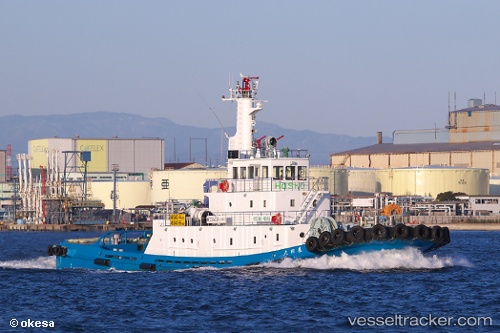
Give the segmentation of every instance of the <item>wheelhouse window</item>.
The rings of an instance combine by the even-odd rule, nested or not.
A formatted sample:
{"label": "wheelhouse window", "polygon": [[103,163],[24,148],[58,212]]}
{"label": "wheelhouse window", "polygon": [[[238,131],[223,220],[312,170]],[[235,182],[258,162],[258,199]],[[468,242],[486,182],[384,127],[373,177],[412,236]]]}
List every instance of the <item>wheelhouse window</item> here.
{"label": "wheelhouse window", "polygon": [[287,166],[285,172],[286,170],[286,179],[288,180],[292,180],[296,179],[295,176],[295,166]]}
{"label": "wheelhouse window", "polygon": [[254,177],[254,173],[255,167],[253,166],[249,166],[248,169],[248,177],[249,179],[253,179]]}
{"label": "wheelhouse window", "polygon": [[307,168],[304,166],[298,166],[298,179],[301,180],[305,180],[307,176]]}
{"label": "wheelhouse window", "polygon": [[274,166],[273,169],[273,178],[276,180],[282,180],[283,178],[283,166]]}
{"label": "wheelhouse window", "polygon": [[269,173],[268,166],[263,166],[262,169],[262,176],[263,178],[267,178],[269,177]]}

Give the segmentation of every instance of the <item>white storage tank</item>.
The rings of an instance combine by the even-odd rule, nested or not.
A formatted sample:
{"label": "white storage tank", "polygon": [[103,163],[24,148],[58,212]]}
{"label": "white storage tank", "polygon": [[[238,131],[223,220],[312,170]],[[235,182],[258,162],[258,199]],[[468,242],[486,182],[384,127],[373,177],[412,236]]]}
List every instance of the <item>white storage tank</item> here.
{"label": "white storage tank", "polygon": [[348,168],[348,191],[354,194],[359,194],[357,195],[366,194],[371,194],[377,192],[381,192],[380,186],[377,182],[375,174],[378,169],[364,168]]}
{"label": "white storage tank", "polygon": [[464,193],[468,195],[485,195],[489,194],[489,188],[490,174],[488,169],[472,168],[446,167],[439,167],[429,166],[429,167],[385,169],[376,171],[376,180],[380,185],[380,191],[385,192],[390,192],[394,195],[416,195],[436,197],[440,193],[450,191],[456,193]]}
{"label": "white storage tank", "polygon": [[338,195],[342,196],[348,194],[348,173],[347,168],[343,167],[318,166],[316,167],[310,167],[310,177],[313,178],[328,177],[328,188],[331,195]]}

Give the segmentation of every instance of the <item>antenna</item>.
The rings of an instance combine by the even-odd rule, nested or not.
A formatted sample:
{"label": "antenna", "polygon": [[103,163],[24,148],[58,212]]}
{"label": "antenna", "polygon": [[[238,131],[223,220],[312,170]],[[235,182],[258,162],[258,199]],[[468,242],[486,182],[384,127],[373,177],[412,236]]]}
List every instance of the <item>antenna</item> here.
{"label": "antenna", "polygon": [[454,92],[454,111],[456,111],[456,92]]}
{"label": "antenna", "polygon": [[194,88],[193,85],[192,87],[195,92],[199,97],[205,104],[209,109],[215,117],[219,123],[227,139],[229,139],[229,134],[228,136],[227,132],[224,127],[220,119],[219,118],[210,106],[203,98]]}
{"label": "antenna", "polygon": [[450,111],[450,92],[448,92],[448,114]]}
{"label": "antenna", "polygon": [[486,105],[486,101],[485,92],[483,92],[483,105]]}

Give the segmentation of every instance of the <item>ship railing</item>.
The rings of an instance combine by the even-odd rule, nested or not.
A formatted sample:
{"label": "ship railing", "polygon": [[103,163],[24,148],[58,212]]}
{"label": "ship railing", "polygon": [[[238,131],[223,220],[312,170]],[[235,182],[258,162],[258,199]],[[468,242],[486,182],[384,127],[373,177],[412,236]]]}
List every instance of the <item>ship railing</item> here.
{"label": "ship railing", "polygon": [[218,186],[216,190],[212,191],[239,192],[270,191],[292,191],[296,190],[303,191],[328,191],[328,177],[312,178],[308,179],[289,179],[265,178],[255,177],[257,178],[237,179],[225,179],[225,178],[214,180],[214,183],[221,184],[227,182],[225,186]]}
{"label": "ship railing", "polygon": [[[272,212],[265,211],[267,212],[237,212],[217,213],[217,218],[219,221],[223,220],[225,221],[224,225],[242,226],[259,225],[272,225],[283,224],[288,225],[303,224],[308,222],[307,220],[298,222],[300,217],[300,211]],[[329,216],[330,212],[329,210],[320,211],[318,210],[311,210],[308,215],[308,220],[320,216]],[[281,216],[278,220],[277,216]]]}
{"label": "ship railing", "polygon": [[280,148],[282,149],[261,147],[262,148],[257,148],[250,150],[239,150],[239,158],[243,159],[260,158],[309,158],[308,150],[296,149],[290,149],[286,147]]}
{"label": "ship railing", "polygon": [[323,177],[319,180],[314,178],[308,179],[278,179],[269,177],[267,178],[255,177],[257,178],[233,179],[228,179],[224,178],[218,179],[213,179],[207,180],[214,184],[210,190],[212,192],[247,192],[270,191],[309,191],[313,188],[318,191],[328,191],[328,177]]}

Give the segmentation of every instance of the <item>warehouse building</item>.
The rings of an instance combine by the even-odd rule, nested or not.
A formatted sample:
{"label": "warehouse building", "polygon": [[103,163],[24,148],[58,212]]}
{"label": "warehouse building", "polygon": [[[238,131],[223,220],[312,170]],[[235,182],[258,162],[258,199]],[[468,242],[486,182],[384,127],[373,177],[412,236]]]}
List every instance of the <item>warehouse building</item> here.
{"label": "warehouse building", "polygon": [[[162,170],[164,161],[164,140],[157,138],[123,139],[119,138],[104,139],[72,138],[55,138],[49,138],[32,140],[28,141],[28,154],[31,160],[31,167],[35,169],[42,167],[47,168],[49,163],[56,165],[59,171],[69,173],[81,170],[83,164],[82,159],[87,160],[87,173],[104,173],[113,172],[114,168],[118,168],[121,173],[127,173],[136,176],[140,179],[149,179],[151,170]],[[81,151],[87,153],[82,155]]]}

